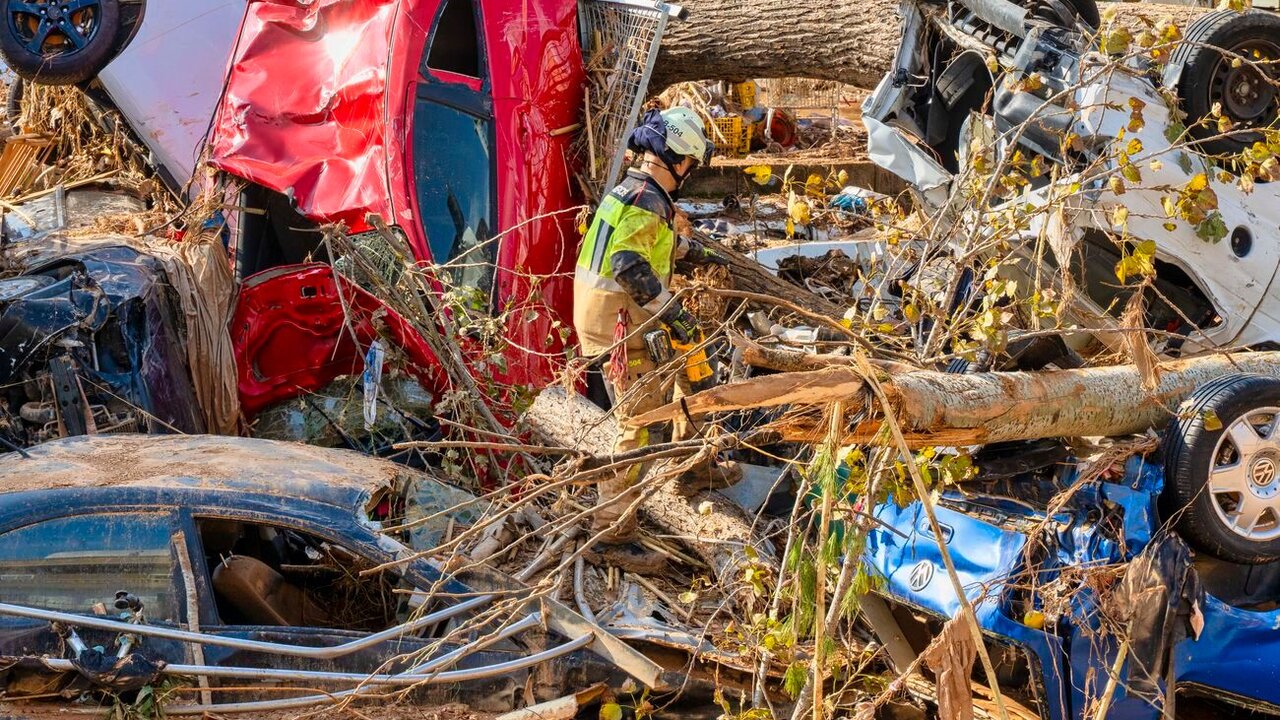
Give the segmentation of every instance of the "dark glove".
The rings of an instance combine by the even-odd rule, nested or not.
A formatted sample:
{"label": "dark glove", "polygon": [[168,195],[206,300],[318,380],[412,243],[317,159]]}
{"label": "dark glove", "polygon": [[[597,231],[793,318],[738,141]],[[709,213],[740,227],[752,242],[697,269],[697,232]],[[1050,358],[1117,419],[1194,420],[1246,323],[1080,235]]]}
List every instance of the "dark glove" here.
{"label": "dark glove", "polygon": [[723,266],[729,266],[729,261],[696,239],[690,238],[687,241],[687,250],[682,260],[695,265],[707,265],[711,264]]}
{"label": "dark glove", "polygon": [[673,303],[658,317],[667,326],[674,341],[680,344],[688,344],[696,337],[700,329],[696,318],[678,303]]}

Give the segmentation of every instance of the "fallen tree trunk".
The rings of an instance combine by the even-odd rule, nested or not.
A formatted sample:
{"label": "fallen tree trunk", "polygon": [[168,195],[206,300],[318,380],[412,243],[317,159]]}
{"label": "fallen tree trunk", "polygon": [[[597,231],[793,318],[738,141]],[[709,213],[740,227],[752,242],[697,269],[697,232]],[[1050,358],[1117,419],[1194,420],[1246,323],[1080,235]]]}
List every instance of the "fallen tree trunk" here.
{"label": "fallen tree trunk", "polygon": [[[668,533],[679,538],[720,578],[736,578],[742,576],[737,570],[751,562],[744,549],[751,548],[765,562],[775,564],[771,544],[756,537],[753,519],[735,505],[716,493],[710,492],[691,498],[680,497],[675,491],[673,481],[668,480],[643,501],[640,510],[642,516]],[[523,418],[533,431],[550,444],[575,449],[607,460],[612,453],[615,423],[608,414],[581,396],[568,394],[558,388],[550,388],[541,392]],[[662,471],[663,462],[658,462],[649,470],[651,476]]]}
{"label": "fallen tree trunk", "polygon": [[[679,3],[689,10],[689,20],[669,23],[655,66],[649,89],[653,94],[677,82],[717,79],[734,80],[761,78],[799,77],[831,80],[872,89],[889,68],[901,34],[897,0],[791,0],[785,3],[772,0],[742,0],[730,3],[719,0],[689,0]],[[1183,27],[1205,9],[1136,3],[1116,6],[1121,21],[1133,28],[1144,24],[1140,18],[1169,19]]]}
{"label": "fallen tree trunk", "polygon": [[[1121,436],[1164,426],[1177,411],[1180,404],[1197,388],[1216,377],[1239,372],[1254,373],[1280,378],[1280,352],[1213,355],[1164,363],[1158,366],[1159,382],[1153,391],[1143,390],[1140,371],[1132,365],[1040,372],[1007,372],[952,374],[926,370],[874,369],[912,447],[979,444],[1053,437]],[[827,407],[836,401],[844,401],[851,417],[863,418],[851,423],[844,439],[847,443],[882,442],[882,418],[860,368],[837,363],[825,368],[772,375],[711,389],[686,399],[691,414],[789,405],[795,409]],[[826,434],[822,421],[800,416],[784,417],[772,426],[785,440],[818,441]],[[672,418],[684,411],[674,403],[634,419],[645,424]]]}

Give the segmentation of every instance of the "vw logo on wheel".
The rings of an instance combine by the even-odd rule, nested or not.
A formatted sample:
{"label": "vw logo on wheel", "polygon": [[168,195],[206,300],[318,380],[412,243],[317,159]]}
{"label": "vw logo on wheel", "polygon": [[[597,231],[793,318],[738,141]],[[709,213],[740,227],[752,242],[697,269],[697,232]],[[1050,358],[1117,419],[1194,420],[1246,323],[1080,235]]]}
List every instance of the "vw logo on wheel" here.
{"label": "vw logo on wheel", "polygon": [[1276,472],[1276,462],[1269,457],[1264,456],[1255,460],[1250,469],[1251,477],[1254,484],[1260,486],[1264,486],[1270,483],[1275,478]]}
{"label": "vw logo on wheel", "polygon": [[913,567],[908,577],[908,587],[913,591],[919,592],[925,588],[931,581],[934,575],[936,566],[930,560],[922,560]]}

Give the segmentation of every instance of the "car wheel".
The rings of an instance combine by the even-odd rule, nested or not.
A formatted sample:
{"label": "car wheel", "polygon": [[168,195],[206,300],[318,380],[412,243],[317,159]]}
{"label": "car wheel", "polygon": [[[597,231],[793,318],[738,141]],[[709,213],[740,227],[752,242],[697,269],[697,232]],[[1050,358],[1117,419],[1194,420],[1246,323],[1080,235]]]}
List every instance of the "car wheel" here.
{"label": "car wheel", "polygon": [[11,69],[24,79],[48,85],[66,85],[80,83],[93,77],[113,58],[121,28],[119,0],[0,0],[4,2],[4,28],[0,32],[0,52]]}
{"label": "car wheel", "polygon": [[[1171,65],[1182,67],[1176,90],[1187,117],[1186,122],[1201,151],[1208,154],[1238,154],[1261,138],[1261,133],[1247,132],[1222,138],[1216,122],[1210,119],[1214,105],[1220,103],[1223,116],[1230,120],[1236,131],[1272,126],[1280,115],[1280,92],[1275,84],[1280,80],[1280,72],[1275,63],[1280,61],[1280,17],[1272,12],[1254,11],[1243,13],[1219,10],[1200,17],[1187,30],[1184,40],[1170,57]],[[1238,67],[1232,67],[1236,57],[1247,59]]]}
{"label": "car wheel", "polygon": [[20,134],[21,107],[21,103],[24,91],[25,81],[19,77],[14,79],[8,88],[8,92],[5,111],[7,124],[14,130],[14,134]]}
{"label": "car wheel", "polygon": [[1070,28],[1075,26],[1078,22],[1082,22],[1093,30],[1100,26],[1100,13],[1096,0],[1031,0],[1025,3],[1032,17],[1057,25]]}
{"label": "car wheel", "polygon": [[1221,559],[1241,563],[1264,563],[1280,558],[1280,408],[1280,380],[1260,375],[1234,374],[1213,380],[1195,391],[1188,402],[1189,412],[1182,412],[1171,422],[1165,437],[1165,508],[1181,533],[1201,549]]}

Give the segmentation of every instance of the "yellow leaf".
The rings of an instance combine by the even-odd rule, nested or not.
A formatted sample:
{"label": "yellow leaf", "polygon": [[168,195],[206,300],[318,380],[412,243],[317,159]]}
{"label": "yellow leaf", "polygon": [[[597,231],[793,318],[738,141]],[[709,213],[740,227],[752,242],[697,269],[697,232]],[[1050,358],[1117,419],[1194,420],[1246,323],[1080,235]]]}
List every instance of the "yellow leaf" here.
{"label": "yellow leaf", "polygon": [[1129,215],[1129,211],[1127,207],[1122,205],[1118,205],[1113,209],[1112,216],[1112,221],[1114,225],[1125,227]]}
{"label": "yellow leaf", "polygon": [[621,706],[616,703],[603,703],[600,708],[599,715],[599,720],[622,720],[623,716],[623,712]]}
{"label": "yellow leaf", "polygon": [[1042,88],[1044,84],[1042,77],[1037,73],[1029,73],[1018,85],[1017,89],[1021,91],[1033,92]]}
{"label": "yellow leaf", "polygon": [[809,224],[811,216],[811,210],[809,204],[803,200],[796,200],[790,204],[788,210],[789,214],[789,218],[797,224]]}
{"label": "yellow leaf", "polygon": [[794,237],[795,231],[795,225],[791,218],[788,217],[786,221],[786,233],[788,238]]}
{"label": "yellow leaf", "polygon": [[1191,193],[1198,192],[1205,189],[1208,185],[1208,179],[1205,173],[1198,173],[1187,183],[1186,190]]}
{"label": "yellow leaf", "polygon": [[773,174],[772,168],[767,165],[755,165],[744,168],[744,173],[752,177],[755,182],[761,185],[767,185],[772,178]]}
{"label": "yellow leaf", "polygon": [[1146,104],[1145,102],[1137,98],[1131,98],[1127,101],[1130,108],[1130,120],[1127,127],[1129,131],[1136,132],[1140,131],[1145,125],[1145,120],[1143,114]]}
{"label": "yellow leaf", "polygon": [[849,178],[848,172],[842,168],[837,174],[837,183],[842,186],[847,185]]}
{"label": "yellow leaf", "polygon": [[1101,45],[1103,52],[1110,54],[1124,54],[1128,49],[1133,40],[1132,34],[1126,29],[1122,27],[1117,27],[1110,32],[1105,34],[1101,40]]}
{"label": "yellow leaf", "polygon": [[824,182],[823,177],[815,173],[808,176],[805,183],[805,195],[810,197],[819,198],[824,196],[823,188]]}

